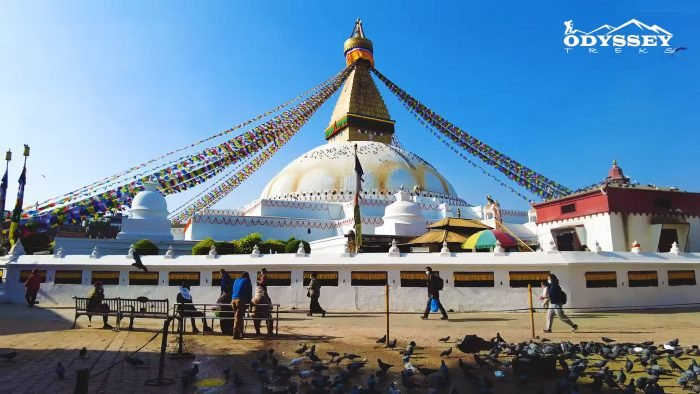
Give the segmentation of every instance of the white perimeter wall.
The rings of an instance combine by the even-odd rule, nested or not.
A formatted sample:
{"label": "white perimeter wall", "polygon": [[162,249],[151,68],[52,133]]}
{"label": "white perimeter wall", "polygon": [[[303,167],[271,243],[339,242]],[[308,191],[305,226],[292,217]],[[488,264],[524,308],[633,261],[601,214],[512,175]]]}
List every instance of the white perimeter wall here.
{"label": "white perimeter wall", "polygon": [[[463,253],[444,258],[438,254],[409,254],[391,258],[384,254],[364,254],[353,257],[341,257],[335,254],[314,254],[304,257],[285,255],[265,255],[256,259],[245,255],[222,256],[214,260],[203,256],[181,256],[174,259],[166,259],[162,256],[143,256],[142,261],[152,271],[159,271],[159,286],[128,286],[128,279],[131,260],[123,256],[108,256],[98,259],[91,259],[86,256],[71,256],[61,259],[50,256],[21,256],[16,262],[0,261],[0,269],[4,270],[0,300],[16,303],[24,302],[24,287],[19,281],[20,270],[35,268],[47,269],[47,283],[42,284],[39,296],[43,304],[72,304],[72,296],[86,296],[90,288],[92,270],[109,271],[120,271],[120,285],[105,285],[107,297],[133,298],[142,295],[154,299],[167,298],[174,302],[178,289],[167,285],[169,272],[201,272],[201,285],[191,287],[195,302],[216,302],[220,289],[211,285],[211,273],[221,268],[233,271],[247,270],[253,276],[264,266],[270,271],[292,271],[292,286],[270,287],[271,299],[285,308],[304,308],[309,303],[303,285],[303,271],[338,271],[339,286],[322,288],[321,305],[332,311],[378,311],[384,308],[384,286],[350,286],[352,271],[388,271],[391,309],[395,311],[421,311],[425,306],[427,293],[425,288],[400,287],[400,271],[421,271],[429,264],[446,280],[445,289],[440,295],[446,308],[457,311],[514,309],[527,308],[527,288],[510,288],[509,271],[549,271],[557,275],[569,297],[568,307],[578,308],[700,303],[700,286],[668,286],[667,270],[693,270],[697,278],[700,273],[700,254],[686,254],[679,256],[669,254],[647,253],[640,254],[603,252],[599,254],[584,252],[563,252],[559,253],[514,253],[498,257],[489,253]],[[458,271],[494,272],[495,286],[491,288],[453,287],[453,273]],[[618,288],[586,288],[585,275],[589,271],[617,271]],[[632,270],[654,270],[658,272],[659,287],[628,288],[627,273]],[[52,283],[56,270],[83,270],[83,285],[65,285]],[[540,293],[539,288],[534,288],[535,298]]]}

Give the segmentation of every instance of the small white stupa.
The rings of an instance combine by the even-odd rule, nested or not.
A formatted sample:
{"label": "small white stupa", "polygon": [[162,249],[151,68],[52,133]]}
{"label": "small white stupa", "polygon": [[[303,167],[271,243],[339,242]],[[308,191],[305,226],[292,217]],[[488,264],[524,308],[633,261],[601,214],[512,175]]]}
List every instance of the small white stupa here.
{"label": "small white stupa", "polygon": [[152,182],[144,182],[144,190],[135,195],[133,200],[128,218],[123,219],[121,231],[117,236],[117,239],[137,240],[144,239],[148,239],[152,241],[172,241],[173,237],[171,233],[171,223],[168,217],[167,203],[164,197],[157,189],[157,184]]}
{"label": "small white stupa", "polygon": [[395,194],[396,201],[386,207],[383,218],[383,225],[376,228],[375,233],[379,235],[410,236],[419,236],[425,232],[426,223],[425,218],[421,212],[421,208],[412,199],[410,193],[402,189]]}

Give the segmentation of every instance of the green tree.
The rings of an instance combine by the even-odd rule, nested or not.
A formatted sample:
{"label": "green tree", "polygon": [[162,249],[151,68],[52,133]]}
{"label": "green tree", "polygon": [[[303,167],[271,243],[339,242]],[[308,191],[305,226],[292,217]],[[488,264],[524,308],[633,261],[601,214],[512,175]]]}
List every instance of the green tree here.
{"label": "green tree", "polygon": [[262,242],[262,233],[253,233],[246,236],[233,243],[237,245],[240,254],[248,254],[252,253],[254,246],[257,245],[259,246]]}
{"label": "green tree", "polygon": [[296,239],[295,237],[292,237],[287,241],[285,249],[285,253],[296,253],[300,242],[302,242],[304,246],[305,253],[310,253],[311,249],[309,243],[305,241]]}
{"label": "green tree", "polygon": [[212,245],[214,245],[215,241],[211,238],[207,238],[198,242],[193,246],[192,251],[192,255],[206,255],[208,254],[210,250]]}
{"label": "green tree", "polygon": [[147,239],[143,239],[134,243],[134,247],[135,251],[142,255],[159,255],[159,249],[154,243]]}
{"label": "green tree", "polygon": [[269,254],[271,250],[273,253],[285,253],[286,243],[280,240],[264,240],[259,246],[260,252],[264,254]]}
{"label": "green tree", "polygon": [[[214,242],[214,245],[216,249],[218,255],[223,255],[238,254],[239,250],[237,244],[236,244],[232,242]],[[208,251],[204,254],[208,254]]]}

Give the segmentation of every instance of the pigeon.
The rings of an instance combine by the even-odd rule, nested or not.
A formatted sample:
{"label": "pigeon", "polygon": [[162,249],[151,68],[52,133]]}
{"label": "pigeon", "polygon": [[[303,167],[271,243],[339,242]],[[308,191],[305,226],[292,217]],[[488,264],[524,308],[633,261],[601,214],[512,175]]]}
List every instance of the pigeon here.
{"label": "pigeon", "polygon": [[309,353],[308,358],[313,362],[319,362],[322,360],[317,356],[314,354],[316,353]]}
{"label": "pigeon", "polygon": [[226,381],[228,381],[230,377],[231,367],[227,367],[225,368],[224,368],[222,372],[223,372],[224,377]]}
{"label": "pigeon", "polygon": [[351,354],[345,353],[343,357],[352,361],[356,359],[356,358],[360,358],[361,356],[355,354]]}
{"label": "pigeon", "polygon": [[620,384],[624,384],[626,381],[626,376],[623,369],[621,368],[617,377],[617,383]]}
{"label": "pigeon", "polygon": [[446,357],[450,355],[452,351],[452,347],[451,347],[446,350],[442,352],[441,352],[440,356],[442,357]]}
{"label": "pigeon", "polygon": [[302,354],[307,351],[308,348],[306,344],[300,344],[300,347],[295,350],[295,353],[298,354]]}
{"label": "pigeon", "polygon": [[381,344],[386,343],[386,337],[387,339],[386,333],[384,336],[376,340],[377,345],[378,344]]}
{"label": "pigeon", "polygon": [[438,339],[439,342],[446,343],[448,340],[449,342],[450,336],[446,336],[448,337],[443,337]]}
{"label": "pigeon", "polygon": [[612,343],[617,342],[614,339],[606,337],[602,337],[602,341],[606,343]]}
{"label": "pigeon", "polygon": [[389,369],[393,367],[393,365],[384,363],[381,359],[377,359],[378,366],[382,375],[380,376],[383,376]]}
{"label": "pigeon", "polygon": [[13,359],[17,356],[18,353],[15,351],[11,351],[9,352],[8,352],[0,354],[0,358],[1,358],[6,361],[9,361]]}
{"label": "pigeon", "polygon": [[507,343],[507,341],[504,341],[506,340],[502,338],[499,332],[497,332],[496,338],[496,342],[499,343]]}
{"label": "pigeon", "polygon": [[84,347],[80,350],[79,355],[79,356],[81,359],[85,358],[85,357],[87,353],[87,349],[88,348]]}
{"label": "pigeon", "polygon": [[671,370],[678,370],[682,372],[683,370],[683,368],[679,366],[676,362],[672,360],[671,356],[669,355],[667,358],[667,362]]}
{"label": "pigeon", "polygon": [[331,362],[337,357],[340,355],[338,352],[330,351],[328,352],[326,352],[326,354],[332,357]]}
{"label": "pigeon", "polygon": [[138,252],[134,251],[133,256],[135,262],[131,264],[132,266],[145,272],[148,272],[148,268],[143,264],[141,260],[140,255]]}
{"label": "pigeon", "polygon": [[194,364],[192,368],[183,372],[187,375],[192,378],[193,378],[197,376],[199,372],[199,364]]}
{"label": "pigeon", "polygon": [[60,360],[56,365],[55,370],[56,373],[59,379],[63,380],[65,376],[66,370]]}
{"label": "pigeon", "polygon": [[628,373],[632,371],[634,363],[628,358],[626,358],[625,367],[626,372],[628,372]]}
{"label": "pigeon", "polygon": [[476,363],[479,367],[483,367],[487,365],[487,363],[480,358],[478,354],[474,353],[474,359]]}
{"label": "pigeon", "polygon": [[397,339],[395,338],[387,344],[387,347],[391,349],[394,349],[397,345]]}
{"label": "pigeon", "polygon": [[134,367],[141,366],[145,365],[145,362],[142,360],[138,358],[134,357],[126,357],[125,359],[126,363]]}
{"label": "pigeon", "polygon": [[298,391],[298,387],[296,382],[292,380],[288,384],[287,389],[290,394],[296,394]]}

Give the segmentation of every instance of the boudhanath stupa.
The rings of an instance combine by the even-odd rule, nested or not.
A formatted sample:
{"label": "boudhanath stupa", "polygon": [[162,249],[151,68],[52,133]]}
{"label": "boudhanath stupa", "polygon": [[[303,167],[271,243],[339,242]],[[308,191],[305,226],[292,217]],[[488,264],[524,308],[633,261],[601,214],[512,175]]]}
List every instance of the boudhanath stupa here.
{"label": "boudhanath stupa", "polygon": [[[344,236],[354,229],[353,204],[355,181],[355,150],[364,171],[360,204],[363,235],[417,236],[425,232],[426,226],[438,220],[450,217],[483,220],[487,219],[484,207],[472,205],[461,198],[445,176],[423,158],[402,148],[396,137],[395,123],[370,73],[374,65],[373,44],[364,34],[362,23],[358,19],[349,39],[344,42],[344,52],[347,64],[355,64],[343,86],[324,134],[326,143],[303,154],[284,167],[262,190],[261,196],[240,210],[208,209],[195,214],[187,224],[184,233],[184,240],[197,240],[209,237],[224,240],[236,239],[254,232],[262,233],[265,238],[286,239],[292,236],[310,241],[316,241]],[[501,210],[501,220],[519,235],[532,236],[521,224],[527,222],[527,211]]]}

